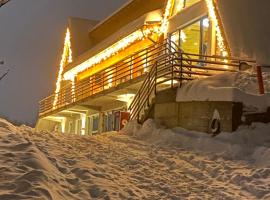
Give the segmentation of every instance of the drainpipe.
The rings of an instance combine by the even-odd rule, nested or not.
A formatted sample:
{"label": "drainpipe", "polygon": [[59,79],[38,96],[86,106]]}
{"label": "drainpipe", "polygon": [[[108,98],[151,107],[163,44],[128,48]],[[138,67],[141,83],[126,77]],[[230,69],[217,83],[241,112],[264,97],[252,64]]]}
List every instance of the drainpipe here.
{"label": "drainpipe", "polygon": [[261,95],[265,94],[264,88],[264,84],[263,79],[261,66],[257,66],[256,68],[257,68],[256,72],[257,70],[257,78],[259,90],[259,92]]}

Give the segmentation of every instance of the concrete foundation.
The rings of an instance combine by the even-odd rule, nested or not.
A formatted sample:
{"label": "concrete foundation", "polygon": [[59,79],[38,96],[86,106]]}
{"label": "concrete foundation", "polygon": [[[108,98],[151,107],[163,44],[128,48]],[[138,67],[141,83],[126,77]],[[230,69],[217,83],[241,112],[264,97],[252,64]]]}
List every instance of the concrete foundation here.
{"label": "concrete foundation", "polygon": [[155,101],[156,103],[154,107],[154,119],[169,128],[180,127],[190,130],[198,131],[203,132],[210,133],[210,125],[213,118],[214,112],[218,112],[220,119],[220,131],[231,132],[236,130],[241,123],[242,109],[242,103],[230,102],[213,101],[175,102],[176,96],[176,89],[169,89],[161,92],[157,94]]}

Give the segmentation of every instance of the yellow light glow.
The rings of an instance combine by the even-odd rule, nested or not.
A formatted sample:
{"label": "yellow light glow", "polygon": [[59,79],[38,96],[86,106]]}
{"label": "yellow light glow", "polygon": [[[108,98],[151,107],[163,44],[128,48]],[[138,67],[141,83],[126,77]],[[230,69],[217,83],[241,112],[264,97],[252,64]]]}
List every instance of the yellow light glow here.
{"label": "yellow light glow", "polygon": [[86,129],[86,114],[81,114],[81,135],[85,135],[86,131],[85,133]]}
{"label": "yellow light glow", "polygon": [[177,13],[181,11],[184,7],[184,0],[179,0],[178,5],[176,5],[176,11]]}
{"label": "yellow light glow", "polygon": [[182,29],[180,32],[180,37],[182,41],[182,42],[186,42],[187,37],[184,31]]}
{"label": "yellow light glow", "polygon": [[112,86],[113,79],[112,78],[112,74],[108,75],[108,87],[111,88]]}
{"label": "yellow light glow", "polygon": [[170,16],[171,16],[172,9],[174,4],[174,0],[168,0],[166,5],[164,14],[161,25],[160,29],[160,33],[159,33],[160,35],[165,34],[166,34],[168,29],[169,24],[169,20],[168,22]]}
{"label": "yellow light glow", "polygon": [[214,3],[213,0],[205,0],[207,5],[209,16],[209,17],[211,20],[216,29],[217,42],[223,57],[229,56],[228,55],[228,53],[227,48],[225,44],[225,41],[222,35],[221,27],[219,25],[217,16]]}
{"label": "yellow light glow", "polygon": [[130,93],[127,94],[119,95],[117,98],[118,101],[126,102],[127,103],[127,107],[129,107],[135,96],[135,94],[128,94]]}
{"label": "yellow light glow", "polygon": [[53,116],[49,116],[44,118],[44,119],[51,121],[57,122],[61,124],[61,132],[64,133],[65,132],[66,118],[67,117],[59,117]]}
{"label": "yellow light glow", "polygon": [[72,101],[75,102],[76,100],[75,87],[75,77],[71,80],[72,82],[71,88],[72,87],[71,89],[72,95]]}
{"label": "yellow light glow", "polygon": [[71,35],[69,29],[67,29],[65,39],[64,45],[63,52],[60,64],[60,67],[56,84],[55,96],[54,98],[53,107],[55,110],[58,100],[58,94],[61,88],[61,83],[64,69],[64,65],[65,65],[67,61],[67,63],[71,63],[72,62],[72,58],[71,41]]}
{"label": "yellow light glow", "polygon": [[64,74],[64,79],[67,80],[71,80],[79,73],[103,61],[116,54],[120,51],[124,49],[129,46],[136,41],[144,39],[144,36],[147,36],[157,31],[157,27],[153,27],[151,28],[147,28],[143,30],[143,32],[140,30],[134,32],[128,36],[122,39],[111,46],[92,57],[80,64],[68,71]]}

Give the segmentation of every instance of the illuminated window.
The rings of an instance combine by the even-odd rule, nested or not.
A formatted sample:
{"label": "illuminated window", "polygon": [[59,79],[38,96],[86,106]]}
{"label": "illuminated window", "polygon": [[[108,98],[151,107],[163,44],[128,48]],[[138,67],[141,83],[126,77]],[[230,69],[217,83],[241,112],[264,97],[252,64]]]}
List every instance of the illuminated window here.
{"label": "illuminated window", "polygon": [[185,52],[195,54],[200,54],[200,40],[201,34],[200,25],[200,21],[197,22],[183,29],[182,32],[185,34],[186,38],[185,40],[181,40],[180,45],[181,49]]}
{"label": "illuminated window", "polygon": [[178,45],[184,52],[194,54],[199,54],[206,55],[210,53],[210,36],[211,38],[210,31],[210,23],[208,18],[206,17],[189,25],[182,29],[180,29],[171,34],[170,39],[171,37],[171,41]]}
{"label": "illuminated window", "polygon": [[178,13],[183,9],[189,7],[198,2],[202,0],[175,0],[175,1],[172,13],[174,15]]}

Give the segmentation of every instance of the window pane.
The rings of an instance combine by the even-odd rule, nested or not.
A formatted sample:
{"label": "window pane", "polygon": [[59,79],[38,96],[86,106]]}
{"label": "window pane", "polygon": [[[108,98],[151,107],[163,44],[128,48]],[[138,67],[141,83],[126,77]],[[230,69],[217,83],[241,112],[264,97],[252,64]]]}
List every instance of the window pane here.
{"label": "window pane", "polygon": [[181,33],[181,48],[184,52],[188,53],[199,54],[200,52],[200,35],[201,37],[200,28],[200,21],[197,22],[183,29]]}
{"label": "window pane", "polygon": [[209,39],[210,41],[209,35],[210,37],[210,23],[208,18],[205,18],[201,21],[202,25],[202,45],[201,54],[206,55],[211,52],[209,50],[210,46],[210,42]]}
{"label": "window pane", "polygon": [[175,45],[177,45],[179,48],[180,42],[179,30],[178,30],[172,34],[171,37],[172,44],[171,45],[171,51],[173,51],[177,50]]}

